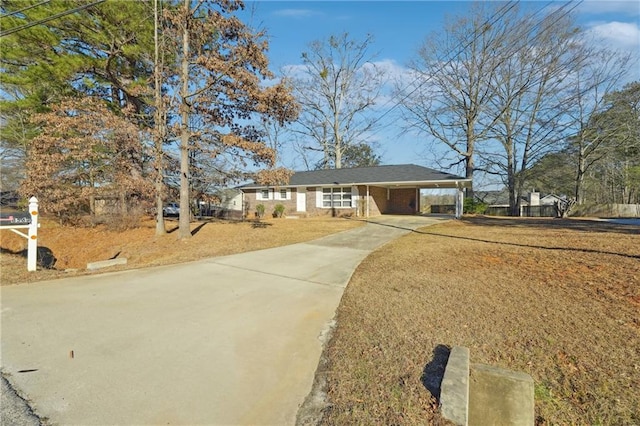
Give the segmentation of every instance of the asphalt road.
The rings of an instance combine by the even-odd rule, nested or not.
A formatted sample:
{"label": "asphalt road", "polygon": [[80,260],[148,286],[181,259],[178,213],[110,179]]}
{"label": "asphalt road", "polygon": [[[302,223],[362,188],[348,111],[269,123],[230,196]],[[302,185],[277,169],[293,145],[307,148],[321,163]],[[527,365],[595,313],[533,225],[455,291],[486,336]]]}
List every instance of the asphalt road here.
{"label": "asphalt road", "polygon": [[8,426],[39,426],[42,424],[40,419],[32,411],[27,401],[21,398],[11,386],[4,376],[0,376],[0,424]]}
{"label": "asphalt road", "polygon": [[[356,266],[375,248],[416,228],[444,219],[406,216],[377,218],[377,223],[305,243],[177,265],[87,276],[23,285],[2,287],[2,373],[17,392],[29,401],[33,412],[51,424],[113,425],[154,424],[294,425],[297,412],[311,388],[323,345],[322,338],[330,326],[341,296]],[[2,424],[38,424],[23,403],[3,384]],[[5,394],[18,405],[5,410]]]}

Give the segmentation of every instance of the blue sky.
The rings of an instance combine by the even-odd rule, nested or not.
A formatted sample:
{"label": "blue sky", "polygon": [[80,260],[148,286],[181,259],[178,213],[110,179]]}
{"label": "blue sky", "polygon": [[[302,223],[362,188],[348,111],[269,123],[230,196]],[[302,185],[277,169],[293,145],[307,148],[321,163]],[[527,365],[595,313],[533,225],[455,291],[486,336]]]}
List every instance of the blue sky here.
{"label": "blue sky", "polygon": [[440,27],[444,16],[448,13],[462,13],[469,5],[465,2],[415,1],[286,1],[259,1],[247,3],[247,11],[255,14],[253,23],[260,24],[268,31],[270,42],[270,55],[273,66],[277,68],[300,62],[300,54],[311,41],[346,31],[356,39],[361,39],[368,34],[372,34],[375,40],[373,52],[378,53],[378,60],[393,60],[399,63],[405,63],[411,56],[428,33]]}
{"label": "blue sky", "polygon": [[[245,11],[240,15],[242,20],[253,26],[266,29],[270,42],[269,55],[272,69],[277,70],[301,64],[300,55],[311,41],[325,38],[332,34],[347,32],[355,39],[362,40],[366,34],[372,34],[375,39],[370,52],[377,53],[375,61],[399,76],[429,32],[441,30],[446,15],[463,15],[472,3],[463,1],[263,1],[247,1]],[[592,1],[586,0],[582,2],[574,2],[577,22],[589,31],[600,37],[607,46],[634,51],[640,57],[640,1]],[[384,164],[414,163],[433,167],[425,150],[425,144],[414,136],[400,135],[400,130],[389,126],[385,131],[385,136],[379,142],[379,149]],[[522,4],[537,10],[545,7],[552,8],[562,6],[566,2],[544,1],[529,1]],[[299,166],[293,157],[284,163],[288,166]],[[640,68],[628,80],[640,80]],[[393,103],[385,103],[381,109],[390,108]],[[387,117],[392,120],[392,113]]]}

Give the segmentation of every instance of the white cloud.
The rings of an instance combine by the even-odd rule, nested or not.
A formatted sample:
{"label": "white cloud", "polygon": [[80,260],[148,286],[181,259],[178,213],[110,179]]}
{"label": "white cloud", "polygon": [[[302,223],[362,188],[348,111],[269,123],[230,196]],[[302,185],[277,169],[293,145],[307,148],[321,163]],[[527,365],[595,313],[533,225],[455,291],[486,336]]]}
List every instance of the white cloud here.
{"label": "white cloud", "polygon": [[[374,61],[370,63],[364,64],[364,68],[373,65],[378,69],[384,72],[387,80],[392,81],[401,81],[407,79],[410,72],[407,68],[400,65],[393,59],[385,59],[378,61]],[[282,70],[284,74],[290,77],[299,78],[306,76],[307,72],[306,66],[302,64],[288,64],[283,67]]]}
{"label": "white cloud", "polygon": [[282,67],[282,73],[289,78],[298,79],[304,79],[308,77],[307,73],[307,69],[305,65],[301,64],[289,64],[291,65],[286,65]]}
{"label": "white cloud", "polygon": [[596,23],[591,23],[589,30],[596,38],[602,39],[609,47],[620,49],[637,49],[640,45],[640,29],[637,23],[616,22]]}
{"label": "white cloud", "polygon": [[273,11],[273,15],[277,16],[295,18],[304,18],[316,16],[321,15],[321,13],[310,9],[279,9],[281,10]]}
{"label": "white cloud", "polygon": [[403,66],[398,64],[395,60],[391,59],[385,59],[378,61],[374,61],[373,64],[378,68],[382,70],[389,79],[394,80],[403,79],[408,72],[407,68]]}

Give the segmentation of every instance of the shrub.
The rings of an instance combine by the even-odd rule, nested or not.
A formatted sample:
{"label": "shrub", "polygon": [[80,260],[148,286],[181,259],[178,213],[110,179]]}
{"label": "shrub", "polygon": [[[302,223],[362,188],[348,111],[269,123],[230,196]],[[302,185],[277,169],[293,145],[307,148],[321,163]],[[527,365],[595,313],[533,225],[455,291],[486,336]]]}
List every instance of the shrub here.
{"label": "shrub", "polygon": [[259,204],[257,205],[256,206],[256,215],[258,218],[262,218],[264,215],[265,211],[265,207],[263,204]]}
{"label": "shrub", "polygon": [[488,205],[484,203],[468,198],[465,198],[464,202],[463,211],[466,214],[483,214],[487,211]]}
{"label": "shrub", "polygon": [[285,206],[281,204],[277,204],[274,208],[274,212],[273,213],[274,217],[281,218],[283,215],[285,210]]}

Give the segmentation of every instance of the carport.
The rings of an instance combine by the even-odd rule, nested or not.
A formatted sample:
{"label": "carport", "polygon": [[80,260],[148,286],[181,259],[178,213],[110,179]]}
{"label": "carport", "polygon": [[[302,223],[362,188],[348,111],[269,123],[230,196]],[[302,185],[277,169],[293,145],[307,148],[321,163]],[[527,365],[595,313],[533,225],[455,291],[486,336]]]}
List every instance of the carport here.
{"label": "carport", "polygon": [[421,199],[420,194],[422,189],[456,189],[455,206],[455,217],[460,218],[463,212],[464,196],[464,189],[471,187],[471,179],[460,178],[459,180],[440,180],[418,181],[396,182],[384,182],[372,184],[365,184],[357,186],[363,188],[362,196],[366,202],[364,210],[363,216],[369,217],[373,214],[416,214],[421,212]]}

